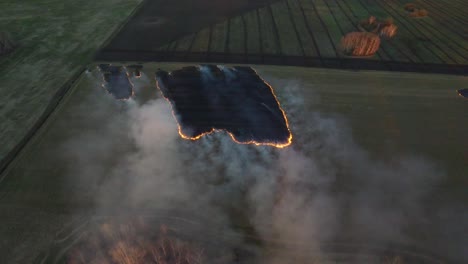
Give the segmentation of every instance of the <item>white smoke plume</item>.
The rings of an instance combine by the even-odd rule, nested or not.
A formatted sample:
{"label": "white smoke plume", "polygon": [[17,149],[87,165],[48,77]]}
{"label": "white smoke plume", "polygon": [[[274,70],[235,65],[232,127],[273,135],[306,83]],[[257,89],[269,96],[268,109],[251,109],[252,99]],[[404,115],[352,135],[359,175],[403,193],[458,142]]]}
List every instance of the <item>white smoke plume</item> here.
{"label": "white smoke plume", "polygon": [[[168,102],[159,96],[150,100],[136,100],[115,103],[101,96],[88,99],[87,110],[96,113],[89,124],[101,124],[98,129],[90,129],[67,142],[65,146],[67,153],[63,158],[75,161],[69,170],[74,179],[71,183],[89,186],[87,195],[92,196],[96,204],[96,214],[135,212],[185,211],[206,216],[218,225],[205,228],[233,229],[238,230],[237,225],[249,225],[250,235],[258,236],[263,242],[257,249],[259,253],[256,261],[262,263],[286,263],[288,259],[296,263],[311,263],[331,253],[324,249],[324,244],[339,241],[353,241],[383,245],[420,243],[413,240],[408,230],[427,220],[428,216],[423,201],[442,177],[444,172],[422,157],[402,156],[390,161],[373,159],[368,152],[353,141],[351,130],[338,117],[307,108],[301,98],[301,82],[266,78],[273,87],[288,117],[293,135],[293,145],[285,149],[236,144],[226,133],[214,133],[194,142],[181,139],[177,133],[177,125]],[[144,75],[140,80],[132,80],[137,91],[147,89],[160,94]],[[236,241],[241,247],[243,238]]]}

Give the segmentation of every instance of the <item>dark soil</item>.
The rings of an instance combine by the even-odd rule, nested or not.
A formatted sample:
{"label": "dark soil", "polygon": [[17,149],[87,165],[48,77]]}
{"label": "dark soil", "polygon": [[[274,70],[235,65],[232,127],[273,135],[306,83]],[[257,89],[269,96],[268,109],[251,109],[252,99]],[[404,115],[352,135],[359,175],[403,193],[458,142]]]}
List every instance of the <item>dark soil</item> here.
{"label": "dark soil", "polygon": [[160,0],[146,0],[134,16],[127,24],[102,51],[128,50],[135,51],[153,51],[173,40],[177,39],[216,23],[221,22],[229,18],[263,6],[274,1],[268,0],[238,0],[234,1],[230,0],[180,0],[176,1]]}

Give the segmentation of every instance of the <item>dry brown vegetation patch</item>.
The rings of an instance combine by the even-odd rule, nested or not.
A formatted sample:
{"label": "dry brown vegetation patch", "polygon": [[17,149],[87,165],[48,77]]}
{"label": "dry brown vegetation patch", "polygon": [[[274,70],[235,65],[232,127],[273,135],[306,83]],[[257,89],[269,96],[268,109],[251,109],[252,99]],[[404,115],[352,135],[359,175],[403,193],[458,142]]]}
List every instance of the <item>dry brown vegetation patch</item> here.
{"label": "dry brown vegetation patch", "polygon": [[368,32],[376,34],[383,38],[389,39],[395,36],[397,32],[398,27],[394,24],[394,22],[392,18],[387,18],[383,20],[379,20],[374,16],[370,16],[369,18],[361,21],[358,25],[358,29],[362,32]]}
{"label": "dry brown vegetation patch", "polygon": [[407,11],[409,16],[412,17],[427,17],[429,13],[428,12],[426,9],[424,9],[413,3],[408,3],[404,5],[404,10],[406,10]]}
{"label": "dry brown vegetation patch", "polygon": [[204,250],[192,242],[177,237],[172,233],[170,228],[164,225],[160,226],[159,231],[153,232],[154,228],[142,221],[133,221],[125,224],[107,223],[102,224],[98,230],[87,234],[83,240],[74,246],[67,258],[67,263],[72,264],[99,263],[128,264],[145,263],[168,264],[192,264],[205,263]]}
{"label": "dry brown vegetation patch", "polygon": [[351,56],[371,56],[376,53],[380,46],[380,40],[379,36],[373,33],[365,32],[352,32],[345,35],[341,40],[341,50],[344,55]]}
{"label": "dry brown vegetation patch", "polygon": [[382,27],[379,33],[379,35],[383,38],[388,39],[392,38],[396,35],[398,27],[395,25],[393,24],[388,26]]}
{"label": "dry brown vegetation patch", "polygon": [[429,13],[428,12],[426,9],[418,9],[410,13],[409,14],[410,17],[427,17]]}

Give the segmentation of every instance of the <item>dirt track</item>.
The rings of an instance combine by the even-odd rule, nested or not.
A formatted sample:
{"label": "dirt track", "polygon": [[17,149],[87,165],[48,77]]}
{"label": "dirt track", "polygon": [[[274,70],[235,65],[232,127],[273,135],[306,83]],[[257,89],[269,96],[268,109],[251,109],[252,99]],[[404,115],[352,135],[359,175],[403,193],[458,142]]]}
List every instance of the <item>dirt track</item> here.
{"label": "dirt track", "polygon": [[118,51],[106,51],[98,53],[96,59],[102,61],[128,61],[151,62],[189,62],[212,63],[242,63],[264,65],[274,65],[291,66],[312,67],[342,69],[353,70],[378,70],[408,72],[435,73],[459,75],[468,75],[468,65],[457,65],[421,63],[414,63],[390,61],[382,61],[351,58],[327,58],[311,57],[271,55],[264,55],[260,54],[254,55],[219,53],[193,53],[171,52],[158,52]]}

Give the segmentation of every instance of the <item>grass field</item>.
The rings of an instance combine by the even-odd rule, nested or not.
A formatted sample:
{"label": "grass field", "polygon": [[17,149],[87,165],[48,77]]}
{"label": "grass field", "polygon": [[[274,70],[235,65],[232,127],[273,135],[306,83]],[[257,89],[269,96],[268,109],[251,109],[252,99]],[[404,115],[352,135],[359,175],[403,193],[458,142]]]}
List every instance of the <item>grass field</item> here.
{"label": "grass field", "polygon": [[[323,60],[341,58],[337,52],[342,36],[351,31],[357,31],[357,24],[372,15],[381,19],[392,18],[398,27],[398,33],[393,39],[382,42],[381,48],[375,56],[365,59],[375,61],[381,61],[384,68],[392,69],[387,62],[399,62],[421,64],[439,64],[462,65],[468,64],[468,45],[465,27],[468,4],[460,3],[455,0],[437,1],[417,1],[420,6],[428,9],[430,13],[428,17],[418,19],[409,17],[403,7],[407,0],[378,1],[364,0],[354,0],[350,1],[336,0],[327,1],[319,0],[285,0],[281,1],[272,1],[269,5],[229,17],[225,20],[206,26],[200,30],[196,30],[196,26],[202,26],[201,21],[183,30],[192,29],[203,42],[191,43],[193,39],[181,36],[177,37],[177,31],[186,32],[168,25],[172,30],[173,45],[177,44],[185,54],[193,53],[193,60],[204,61],[210,60],[210,54],[224,54],[211,60],[222,62],[225,57],[244,58],[244,56],[285,57],[283,61],[293,56],[295,65],[303,65],[307,58],[321,59],[324,66]],[[118,60],[119,52],[126,54],[131,58],[132,51],[163,52],[164,61],[180,61],[180,56],[172,56],[174,50],[167,50],[168,44],[159,45],[155,42],[151,45],[140,40],[137,44],[115,46],[111,45],[100,52],[103,58]],[[227,40],[222,47],[223,40]]]}
{"label": "grass field", "polygon": [[77,73],[92,61],[95,52],[141,1],[137,0],[100,1],[96,2],[84,1],[11,1],[7,0],[0,3],[0,29],[10,32],[21,46],[13,53],[0,59],[0,95],[1,99],[0,114],[0,160],[4,157],[28,131],[43,112],[54,95],[73,75]]}
{"label": "grass field", "polygon": [[[466,78],[442,75],[404,74],[395,75],[390,72],[356,72],[286,67],[271,67],[259,66],[255,68],[272,84],[285,112],[293,115],[293,120],[305,120],[316,112],[333,116],[337,115],[348,124],[357,143],[377,159],[390,160],[396,155],[407,153],[427,158],[443,168],[448,174],[438,185],[428,202],[429,209],[440,204],[461,202],[467,199],[464,186],[468,184],[465,173],[468,169],[466,161],[468,145],[462,139],[468,132],[466,102],[454,91],[466,83]],[[8,263],[27,263],[47,248],[61,229],[67,224],[90,214],[97,207],[96,195],[109,176],[119,157],[133,151],[133,143],[127,139],[128,129],[125,121],[126,102],[117,102],[100,87],[96,80],[88,74],[81,77],[50,118],[8,170],[2,175],[0,187],[0,234],[2,238],[0,253]],[[158,67],[167,70],[178,68],[183,64],[145,64],[143,79],[132,79],[138,87],[137,94],[144,93],[146,100],[159,97],[152,76]],[[304,99],[305,105],[304,111],[292,114],[293,105],[284,101],[288,93],[287,85],[296,85],[300,88],[293,95]],[[94,157],[100,158],[96,160],[103,168],[83,174],[77,174],[70,170],[74,166]],[[301,148],[304,139],[313,135],[307,131],[315,129],[313,124],[304,131],[293,129],[295,148]],[[416,230],[413,239],[431,247],[437,244],[437,237],[451,235],[447,233],[421,237]],[[108,120],[122,124],[119,139],[106,138],[105,133],[109,127]],[[455,242],[433,251],[452,258],[459,248]],[[102,144],[94,145],[90,143],[79,146],[71,153],[69,142],[77,138],[87,139],[91,143],[102,138]],[[92,156],[78,158],[72,154],[82,149],[93,149]]]}

